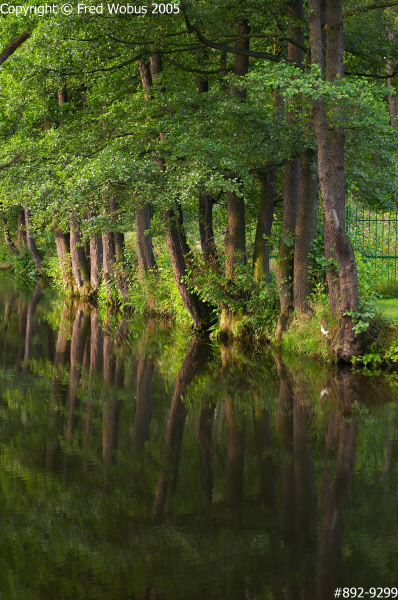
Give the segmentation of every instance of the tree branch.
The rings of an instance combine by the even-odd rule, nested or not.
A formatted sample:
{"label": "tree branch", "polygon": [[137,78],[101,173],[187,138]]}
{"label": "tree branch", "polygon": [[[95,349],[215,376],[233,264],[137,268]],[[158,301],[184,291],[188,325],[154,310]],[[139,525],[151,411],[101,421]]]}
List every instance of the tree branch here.
{"label": "tree branch", "polygon": [[31,33],[30,31],[25,31],[18,36],[8,44],[0,54],[0,65],[6,61],[26,40],[30,37]]}
{"label": "tree branch", "polygon": [[21,158],[22,154],[22,152],[18,154],[12,159],[12,160],[7,163],[0,165],[0,171],[5,170],[3,169],[8,168],[10,167],[14,164]]}
{"label": "tree branch", "polygon": [[354,9],[345,12],[343,15],[344,18],[356,15],[356,14],[382,8],[386,8],[396,6],[398,6],[398,1],[396,0],[394,1],[383,1],[379,2],[369,5],[361,7],[358,6]]}
{"label": "tree branch", "polygon": [[202,70],[195,68],[190,68],[182,65],[176,61],[168,57],[164,54],[162,54],[163,59],[167,62],[186,72],[196,73],[197,74],[208,75],[219,74],[224,72],[224,69],[210,70]]}

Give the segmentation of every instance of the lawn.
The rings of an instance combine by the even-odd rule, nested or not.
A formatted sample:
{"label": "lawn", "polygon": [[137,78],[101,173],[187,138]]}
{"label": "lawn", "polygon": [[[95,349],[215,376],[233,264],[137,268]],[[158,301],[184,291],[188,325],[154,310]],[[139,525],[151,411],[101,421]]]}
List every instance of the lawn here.
{"label": "lawn", "polygon": [[398,299],[392,298],[394,299],[384,299],[378,300],[378,303],[382,312],[388,317],[393,320],[398,321]]}

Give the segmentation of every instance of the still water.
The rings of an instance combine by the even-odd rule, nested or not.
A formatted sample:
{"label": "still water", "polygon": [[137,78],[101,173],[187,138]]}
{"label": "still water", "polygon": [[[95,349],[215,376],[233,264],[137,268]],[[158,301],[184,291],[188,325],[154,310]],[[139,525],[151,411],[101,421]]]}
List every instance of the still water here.
{"label": "still water", "polygon": [[111,319],[103,324],[96,309],[83,305],[63,306],[39,286],[33,292],[22,291],[0,280],[0,524],[0,598],[7,600],[200,600],[333,599],[336,586],[389,587],[398,585],[398,389],[395,376],[369,377],[299,359],[265,353],[250,356],[236,349],[212,346],[178,328],[156,321]]}

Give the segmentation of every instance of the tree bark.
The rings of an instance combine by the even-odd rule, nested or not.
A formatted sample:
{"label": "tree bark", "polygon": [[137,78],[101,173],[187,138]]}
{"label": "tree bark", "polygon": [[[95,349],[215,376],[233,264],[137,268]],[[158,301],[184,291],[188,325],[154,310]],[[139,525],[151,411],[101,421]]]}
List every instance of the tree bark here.
{"label": "tree bark", "polygon": [[[344,214],[345,206],[344,167],[344,134],[341,115],[339,127],[331,131],[329,127],[324,100],[314,100],[313,109],[314,124],[318,147],[318,158],[320,182],[324,211],[325,234],[336,254],[340,287],[340,315],[339,328],[332,341],[331,347],[338,359],[349,360],[352,356],[361,352],[361,340],[353,331],[353,319],[345,315],[345,311],[357,311],[358,304],[357,272],[354,251],[345,230]],[[344,52],[343,33],[342,0],[326,0],[327,63],[326,72],[328,80],[333,82],[338,75],[343,76],[343,56]],[[321,0],[309,0],[310,18],[310,38],[312,62],[323,68],[322,11]]]}
{"label": "tree bark", "polygon": [[[250,40],[247,36],[249,35],[251,30],[247,20],[243,19],[237,22],[235,29],[237,40],[235,45],[236,49],[243,50],[250,50]],[[235,75],[243,77],[249,72],[249,56],[235,53],[233,55],[233,72]],[[231,94],[242,101],[246,101],[246,89],[241,86],[232,86],[231,90]]]}
{"label": "tree bark", "polygon": [[166,227],[166,234],[167,244],[173,267],[176,283],[184,304],[192,318],[196,328],[201,329],[208,329],[211,318],[211,310],[210,306],[201,300],[195,293],[190,291],[185,280],[187,273],[187,255],[190,250],[186,240],[182,219],[182,214],[177,206],[176,211],[172,209],[165,211],[164,216]]}
{"label": "tree bark", "polygon": [[7,219],[3,213],[2,216],[3,226],[4,236],[5,242],[10,251],[13,255],[18,255],[18,250],[11,238],[8,228],[8,224]]}
{"label": "tree bark", "polygon": [[226,277],[233,280],[235,272],[235,265],[243,263],[246,264],[246,239],[245,216],[245,206],[243,197],[241,197],[234,191],[228,191],[227,196],[228,224],[228,228],[226,236],[225,248],[226,258]]}
{"label": "tree bark", "polygon": [[[301,164],[299,158],[294,158],[285,166],[284,181],[284,203],[282,232],[277,264],[276,273],[281,309],[275,334],[277,340],[281,338],[289,323],[294,306],[294,239],[300,190],[300,170]],[[302,45],[304,44],[304,32],[301,24],[303,17],[303,0],[291,0],[288,4],[288,9],[291,17],[290,36]],[[304,56],[302,49],[289,41],[288,46],[288,60],[294,60],[298,65],[302,63]],[[293,124],[295,119],[293,112],[286,106],[286,119],[287,125]]]}
{"label": "tree bark", "polygon": [[[150,231],[151,223],[151,216],[150,205],[147,201],[143,206],[136,207],[136,243],[137,255],[139,266],[142,272],[146,273],[148,271],[156,269],[156,263],[153,251],[152,240]],[[152,59],[150,67],[142,60],[138,60],[142,85],[145,92],[145,99],[148,101],[150,97],[149,90],[153,83],[153,78],[156,78],[162,69],[161,60],[159,56],[159,60]]]}
{"label": "tree bark", "polygon": [[300,190],[300,159],[296,158],[288,163],[285,168],[284,181],[284,197],[283,220],[281,239],[278,254],[276,273],[276,278],[278,287],[281,310],[275,334],[276,340],[281,339],[283,332],[287,329],[294,306],[293,288],[294,274],[294,239],[299,198]]}
{"label": "tree bark", "polygon": [[316,233],[318,199],[319,191],[318,168],[316,158],[316,151],[309,149],[301,155],[300,193],[295,233],[294,258],[294,283],[293,288],[295,309],[300,312],[308,312],[309,308],[309,298],[312,292],[312,288],[309,276],[309,270],[311,263],[311,259],[310,254]]}
{"label": "tree bark", "polygon": [[119,293],[122,299],[126,297],[128,290],[124,275],[125,275],[124,271],[125,267],[124,264],[125,260],[124,247],[124,234],[118,230],[119,219],[118,214],[118,204],[115,198],[111,197],[109,203],[112,219],[114,223],[114,235],[113,233],[114,241],[115,253],[116,281]]}
{"label": "tree bark", "polygon": [[157,267],[153,251],[152,240],[150,230],[151,225],[150,208],[150,204],[146,202],[143,207],[136,208],[136,241],[137,255],[139,266],[142,272],[154,271]]}
{"label": "tree bark", "polygon": [[[64,290],[70,290],[72,291],[74,287],[73,284],[72,267],[70,249],[69,234],[64,234],[61,230],[57,229],[54,231],[57,253],[62,275],[62,281]],[[76,289],[73,291],[77,291]]]}
{"label": "tree bark", "polygon": [[218,255],[214,237],[213,224],[213,216],[212,212],[213,210],[214,200],[212,196],[206,192],[202,191],[199,194],[199,232],[202,251],[204,260],[206,265],[210,265],[217,268],[218,264]]}
{"label": "tree bark", "polygon": [[72,271],[78,294],[82,297],[86,298],[91,294],[90,279],[90,268],[82,242],[79,224],[76,218],[73,215],[70,221],[70,248]]}
{"label": "tree bark", "polygon": [[26,237],[25,220],[24,210],[22,209],[18,212],[17,223],[17,246],[19,250],[27,243]]}
{"label": "tree bark", "polygon": [[30,252],[31,252],[34,263],[40,275],[43,261],[42,257],[35,243],[34,239],[31,235],[29,216],[29,212],[27,208],[24,209],[25,221],[26,233],[27,245]]}
{"label": "tree bark", "polygon": [[101,236],[97,235],[92,235],[90,238],[90,282],[93,292],[97,292],[101,284],[101,273],[103,266],[103,255],[102,240]]}
{"label": "tree bark", "polygon": [[[199,216],[199,233],[203,257],[206,266],[211,265],[216,268],[218,267],[218,258],[217,249],[215,243],[213,228],[213,213],[214,199],[212,195],[205,191],[203,188],[199,191],[199,204],[198,208]],[[207,93],[209,89],[208,79],[202,75],[198,73],[196,77],[196,82],[197,90],[199,94]],[[195,50],[196,67],[199,71],[202,66],[203,51],[200,49]]]}
{"label": "tree bark", "polygon": [[261,191],[260,206],[258,216],[255,239],[253,259],[254,273],[254,280],[259,281],[264,280],[269,283],[269,257],[270,253],[269,240],[271,233],[276,195],[276,169],[269,169],[264,175],[260,175],[261,187]]}
{"label": "tree bark", "polygon": [[[228,226],[225,243],[226,265],[226,278],[233,278],[234,274],[234,265],[242,263],[246,264],[246,239],[245,216],[245,207],[244,198],[235,191],[227,191]],[[236,47],[238,49],[250,50],[250,42],[247,36],[250,32],[250,28],[246,20],[239,20],[236,25],[236,32],[237,36]],[[249,61],[248,56],[237,54],[233,54],[233,71],[235,75],[242,77],[248,73],[249,67]],[[246,90],[244,87],[235,85],[231,87],[231,94],[242,102],[246,100]],[[235,173],[228,173],[228,179],[238,179]]]}
{"label": "tree bark", "polygon": [[114,295],[114,273],[115,253],[115,249],[113,233],[108,231],[103,233],[102,237],[103,257],[103,275],[107,290],[107,298],[109,303],[114,303],[115,300]]}

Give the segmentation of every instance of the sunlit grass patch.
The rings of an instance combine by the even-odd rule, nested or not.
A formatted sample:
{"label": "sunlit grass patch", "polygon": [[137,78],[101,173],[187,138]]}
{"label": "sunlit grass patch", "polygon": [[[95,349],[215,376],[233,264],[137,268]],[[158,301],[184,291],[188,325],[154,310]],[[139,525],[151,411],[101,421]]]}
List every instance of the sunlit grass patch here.
{"label": "sunlit grass patch", "polygon": [[379,299],[378,302],[381,312],[386,316],[394,321],[398,321],[398,299]]}

